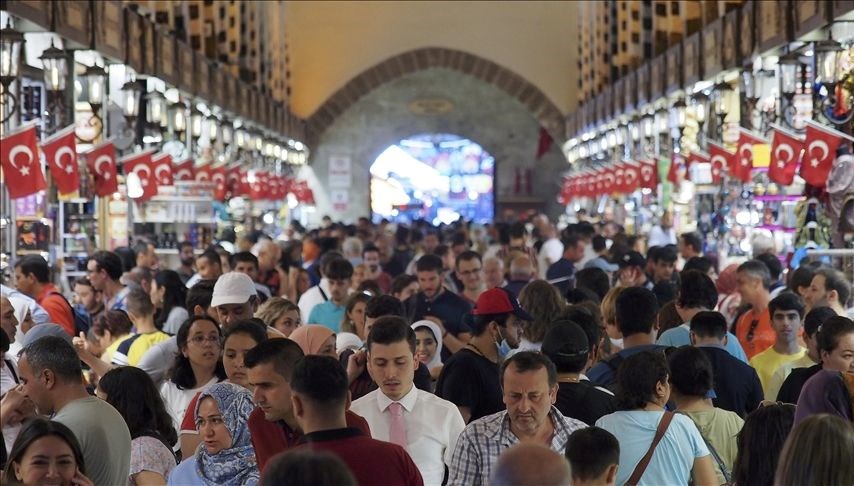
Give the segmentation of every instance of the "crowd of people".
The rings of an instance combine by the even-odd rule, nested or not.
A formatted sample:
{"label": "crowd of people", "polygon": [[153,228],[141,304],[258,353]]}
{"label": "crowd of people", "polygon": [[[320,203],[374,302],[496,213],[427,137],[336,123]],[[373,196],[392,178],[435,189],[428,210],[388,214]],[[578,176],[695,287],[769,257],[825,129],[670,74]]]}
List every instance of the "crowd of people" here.
{"label": "crowd of people", "polygon": [[39,255],[27,255],[14,263],[14,286],[1,286],[2,484],[147,485],[375,485],[685,485],[854,485],[854,322],[851,318],[851,284],[838,269],[816,262],[787,269],[776,253],[759,250],[748,260],[723,266],[703,253],[703,240],[694,233],[676,234],[666,213],[648,237],[625,234],[616,223],[580,221],[559,229],[542,214],[514,224],[432,226],[424,222],[344,225],[325,217],[322,227],[309,231],[291,228],[277,240],[257,231],[227,238],[197,254],[187,242],[179,245],[178,263],[168,266],[144,237],[135,237],[133,246],[95,252],[88,257],[86,276],[73,281],[71,301],[54,284],[54,269]]}

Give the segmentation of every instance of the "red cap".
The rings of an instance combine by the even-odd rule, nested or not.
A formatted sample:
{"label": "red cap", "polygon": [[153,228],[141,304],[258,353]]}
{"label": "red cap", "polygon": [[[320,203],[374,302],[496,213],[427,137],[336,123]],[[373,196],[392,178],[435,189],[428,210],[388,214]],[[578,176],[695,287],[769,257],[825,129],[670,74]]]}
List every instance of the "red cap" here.
{"label": "red cap", "polygon": [[474,308],[471,313],[473,315],[491,315],[512,313],[522,320],[533,321],[533,317],[522,308],[514,294],[508,290],[501,288],[493,288],[483,292],[478,298]]}

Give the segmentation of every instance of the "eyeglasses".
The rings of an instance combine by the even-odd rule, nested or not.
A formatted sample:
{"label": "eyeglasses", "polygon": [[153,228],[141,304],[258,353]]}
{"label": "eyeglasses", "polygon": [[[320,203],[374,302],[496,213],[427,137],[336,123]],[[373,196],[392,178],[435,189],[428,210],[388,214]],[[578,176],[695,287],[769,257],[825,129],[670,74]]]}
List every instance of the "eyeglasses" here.
{"label": "eyeglasses", "polygon": [[217,345],[221,344],[221,336],[207,336],[197,335],[190,339],[189,341],[201,347],[206,342]]}
{"label": "eyeglasses", "polygon": [[754,334],[757,327],[758,327],[759,321],[758,319],[754,319],[751,323],[750,327],[746,336],[747,341],[750,342],[754,339]]}

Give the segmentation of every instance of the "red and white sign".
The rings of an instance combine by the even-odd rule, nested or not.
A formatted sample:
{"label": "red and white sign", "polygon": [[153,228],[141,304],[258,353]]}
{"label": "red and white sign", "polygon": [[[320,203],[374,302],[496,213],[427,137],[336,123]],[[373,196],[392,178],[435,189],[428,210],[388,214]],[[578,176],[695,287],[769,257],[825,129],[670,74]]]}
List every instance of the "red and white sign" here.
{"label": "red and white sign", "polygon": [[790,185],[794,182],[794,177],[804,146],[804,140],[800,138],[796,135],[777,126],[772,126],[773,134],[770,155],[770,163],[768,175],[770,181],[783,185]]}
{"label": "red and white sign", "polygon": [[708,144],[712,175],[712,180],[715,184],[720,183],[724,168],[731,167],[733,159],[736,155],[728,151],[722,146],[714,142],[709,141]]}
{"label": "red and white sign", "polygon": [[[690,180],[694,180],[694,177],[692,177],[692,167],[694,167],[698,164],[710,164],[710,155],[704,152],[700,151],[693,151],[689,153],[686,164],[686,179]],[[694,172],[698,169],[694,168]]]}
{"label": "red and white sign", "polygon": [[836,157],[836,153],[843,139],[852,140],[849,136],[834,129],[817,124],[811,121],[807,121],[803,158],[800,170],[800,175],[808,184],[818,187],[824,187],[827,183],[827,179]]}
{"label": "red and white sign", "polygon": [[658,183],[658,179],[656,163],[654,161],[646,160],[642,160],[640,163],[640,187],[652,190],[656,190]]}
{"label": "red and white sign", "polygon": [[11,199],[15,199],[36,193],[47,188],[38,155],[37,141],[35,124],[21,127],[22,128],[12,132],[6,137],[0,139],[0,164],[2,165],[4,180]]}
{"label": "red and white sign", "polygon": [[95,192],[97,196],[103,197],[111,195],[118,191],[118,184],[116,164],[116,155],[115,146],[109,141],[95,147],[85,155],[87,166],[94,177]]}
{"label": "red and white sign", "polygon": [[158,186],[170,186],[174,185],[172,163],[172,158],[170,154],[161,153],[152,157],[152,166],[156,182]]}
{"label": "red and white sign", "polygon": [[227,182],[226,168],[224,164],[216,168],[211,168],[210,175],[210,181],[214,183],[214,199],[223,202],[226,200],[227,192],[228,189]]}
{"label": "red and white sign", "polygon": [[59,194],[66,194],[76,192],[79,188],[80,183],[78,162],[76,148],[76,138],[73,124],[44,140],[40,145],[46,161],[58,190]]}
{"label": "red and white sign", "polygon": [[[157,181],[154,174],[154,170],[152,158],[153,154],[153,150],[148,150],[141,153],[131,155],[120,160],[125,174],[128,179],[133,175],[137,177],[142,190],[141,195],[135,199],[139,202],[144,202],[150,199],[157,194]],[[127,185],[130,187],[130,180]]]}
{"label": "red and white sign", "polygon": [[186,159],[179,162],[173,162],[173,171],[174,181],[195,181],[195,171],[193,159]]}
{"label": "red and white sign", "polygon": [[626,161],[623,165],[624,175],[623,192],[627,194],[632,193],[638,189],[640,185],[640,164],[632,161]]}

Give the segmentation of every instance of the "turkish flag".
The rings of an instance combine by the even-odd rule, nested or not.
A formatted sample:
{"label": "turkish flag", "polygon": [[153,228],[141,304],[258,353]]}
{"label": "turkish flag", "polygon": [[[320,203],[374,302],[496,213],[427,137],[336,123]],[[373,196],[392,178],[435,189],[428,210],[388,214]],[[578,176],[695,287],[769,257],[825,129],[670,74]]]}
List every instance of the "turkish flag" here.
{"label": "turkish flag", "polygon": [[667,180],[675,184],[680,180],[680,174],[682,179],[685,179],[684,173],[686,166],[686,159],[679,154],[673,153],[671,157],[671,162],[667,177]]}
{"label": "turkish flag", "polygon": [[214,199],[223,202],[226,200],[227,192],[228,189],[227,182],[226,166],[222,165],[211,169],[210,177],[210,181],[214,183]]}
{"label": "turkish flag", "polygon": [[603,185],[603,194],[608,195],[612,194],[616,188],[616,175],[614,167],[604,168],[603,171],[604,178]]}
{"label": "turkish flag", "polygon": [[[153,150],[148,150],[141,153],[131,155],[124,158],[119,161],[122,165],[126,178],[130,179],[131,174],[135,174],[138,178],[142,189],[142,194],[135,199],[140,203],[150,200],[153,196],[157,195],[157,181],[155,176],[152,158],[153,154]],[[131,187],[129,181],[127,186]]]}
{"label": "turkish flag", "polygon": [[250,175],[251,181],[250,196],[254,200],[263,200],[268,198],[267,189],[268,177],[266,171],[254,171],[254,174]]}
{"label": "turkish flag", "polygon": [[823,188],[827,183],[827,178],[836,157],[836,153],[844,137],[851,140],[848,136],[836,130],[807,121],[806,134],[804,144],[804,152],[800,172],[801,177],[810,185]]}
{"label": "turkish flag", "polygon": [[195,171],[195,182],[211,182],[212,178],[211,165],[213,165],[209,163],[199,167]]}
{"label": "turkish flag", "polygon": [[85,155],[87,166],[94,176],[95,192],[97,196],[103,197],[111,195],[118,191],[118,184],[116,164],[116,155],[115,146],[109,141],[95,147]]}
{"label": "turkish flag", "polygon": [[733,161],[732,171],[732,175],[737,178],[746,183],[752,181],[751,172],[753,165],[753,144],[768,144],[768,141],[740,127],[736,155]]}
{"label": "turkish flag", "polygon": [[239,165],[234,165],[226,169],[226,186],[232,197],[240,196],[242,192],[241,173],[241,169]]}
{"label": "turkish flag", "polygon": [[655,190],[658,184],[658,180],[656,162],[645,160],[640,162],[639,172],[640,176],[640,187]]}
{"label": "turkish flag", "polygon": [[80,182],[78,162],[76,148],[76,138],[73,124],[44,140],[40,145],[59,193],[64,194],[75,192],[79,189]]}
{"label": "turkish flag", "polygon": [[15,199],[36,193],[47,188],[40,162],[37,155],[37,141],[35,124],[19,128],[21,129],[11,132],[7,137],[0,138],[0,164],[3,170],[4,181],[11,199]]}
{"label": "turkish flag", "polygon": [[793,183],[794,177],[804,144],[804,140],[791,133],[776,126],[772,126],[773,131],[771,149],[771,159],[768,174],[770,181],[787,186]]}
{"label": "turkish flag", "polygon": [[686,179],[691,180],[691,169],[692,165],[699,163],[710,163],[710,157],[707,153],[700,151],[691,151],[687,159],[686,164]]}
{"label": "turkish flag", "polygon": [[623,188],[624,194],[631,194],[639,188],[640,184],[640,165],[632,161],[627,161],[623,163],[624,177]]}
{"label": "turkish flag", "polygon": [[156,154],[152,160],[152,166],[156,182],[158,186],[171,186],[174,184],[172,163],[172,157],[168,154]]}
{"label": "turkish flag", "polygon": [[712,180],[715,184],[720,183],[722,174],[725,167],[731,167],[735,156],[735,154],[727,151],[724,147],[713,142],[708,142],[709,151],[712,175]]}
{"label": "turkish flag", "polygon": [[193,159],[187,159],[180,162],[173,162],[173,166],[172,170],[175,181],[195,181],[195,171]]}
{"label": "turkish flag", "polygon": [[611,172],[613,176],[613,180],[612,193],[617,193],[621,194],[625,192],[624,184],[625,178],[625,170],[622,163],[617,163],[612,167]]}

